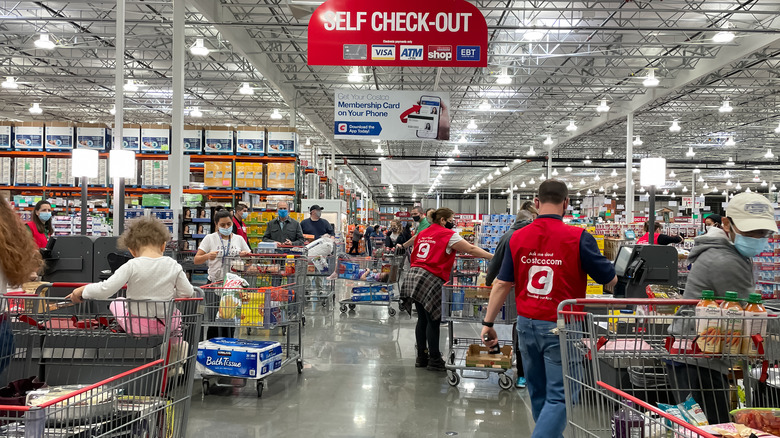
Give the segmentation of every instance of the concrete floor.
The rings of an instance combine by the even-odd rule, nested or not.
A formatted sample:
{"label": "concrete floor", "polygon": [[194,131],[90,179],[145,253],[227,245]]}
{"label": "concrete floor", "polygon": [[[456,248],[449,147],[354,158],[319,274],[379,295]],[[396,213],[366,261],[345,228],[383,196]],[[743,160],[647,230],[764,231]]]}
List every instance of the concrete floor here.
{"label": "concrete floor", "polygon": [[[446,374],[414,368],[414,320],[406,314],[389,317],[387,308],[362,306],[347,314],[340,314],[338,308],[307,305],[304,332],[304,370],[300,376],[292,364],[269,377],[262,398],[258,398],[253,384],[239,389],[219,388],[201,400],[202,392],[200,380],[195,381],[187,437],[350,437],[529,437],[533,424],[527,392],[521,389],[500,390],[495,373],[488,380],[462,379],[459,387],[451,387],[446,380]],[[456,336],[478,337],[478,327],[459,325]],[[274,337],[266,331],[255,334],[252,338],[265,339]],[[442,325],[442,348],[445,352],[447,329]]]}

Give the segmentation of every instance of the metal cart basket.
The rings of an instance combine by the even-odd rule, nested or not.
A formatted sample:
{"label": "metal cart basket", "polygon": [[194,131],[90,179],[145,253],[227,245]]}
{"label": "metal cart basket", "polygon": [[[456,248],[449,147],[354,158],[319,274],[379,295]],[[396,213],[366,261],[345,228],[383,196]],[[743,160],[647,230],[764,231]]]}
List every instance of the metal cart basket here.
{"label": "metal cart basket", "polygon": [[397,311],[391,305],[394,292],[394,284],[397,284],[403,265],[404,257],[400,255],[385,256],[384,258],[378,259],[363,257],[352,257],[343,255],[338,258],[337,274],[339,279],[347,280],[346,287],[339,301],[341,313],[345,313],[349,310],[354,310],[358,305],[365,306],[379,306],[388,307],[388,313],[391,317],[396,315]]}

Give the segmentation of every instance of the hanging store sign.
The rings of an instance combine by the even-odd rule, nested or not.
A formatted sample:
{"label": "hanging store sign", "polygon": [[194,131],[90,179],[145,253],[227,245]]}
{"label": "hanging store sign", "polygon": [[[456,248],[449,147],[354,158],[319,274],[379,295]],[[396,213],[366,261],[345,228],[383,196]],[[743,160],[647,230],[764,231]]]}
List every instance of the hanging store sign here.
{"label": "hanging store sign", "polygon": [[450,139],[449,93],[422,91],[395,91],[387,90],[377,91],[340,89],[335,91],[334,136],[338,139],[364,139],[409,140],[429,139],[446,140]]}
{"label": "hanging store sign", "polygon": [[328,0],[317,8],[308,24],[308,65],[381,66],[464,67],[487,67],[487,52],[488,30],[485,18],[476,6],[464,0],[433,0],[422,2],[415,0]]}

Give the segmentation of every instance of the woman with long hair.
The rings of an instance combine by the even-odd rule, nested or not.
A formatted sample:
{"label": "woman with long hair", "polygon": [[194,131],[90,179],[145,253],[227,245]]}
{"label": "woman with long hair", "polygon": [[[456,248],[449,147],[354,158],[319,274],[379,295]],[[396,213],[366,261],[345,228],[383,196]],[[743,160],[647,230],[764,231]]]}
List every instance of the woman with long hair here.
{"label": "woman with long hair", "polygon": [[41,200],[35,205],[32,220],[26,224],[30,231],[38,248],[46,248],[49,238],[54,234],[51,217],[52,217],[52,206],[47,200]]}
{"label": "woman with long hair", "polygon": [[29,280],[32,274],[38,271],[42,265],[42,260],[35,242],[18,215],[1,194],[0,197],[0,294],[6,293],[9,286],[18,286]]}

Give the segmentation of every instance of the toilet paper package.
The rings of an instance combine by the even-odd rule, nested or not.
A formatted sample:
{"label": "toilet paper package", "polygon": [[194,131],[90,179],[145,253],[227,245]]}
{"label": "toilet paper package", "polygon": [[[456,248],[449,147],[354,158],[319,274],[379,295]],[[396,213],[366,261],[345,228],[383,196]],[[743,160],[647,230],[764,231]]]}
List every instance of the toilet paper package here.
{"label": "toilet paper package", "polygon": [[281,344],[277,342],[227,338],[214,338],[199,343],[197,358],[197,372],[202,375],[217,375],[250,379],[259,379],[281,368],[282,360],[282,349]]}

